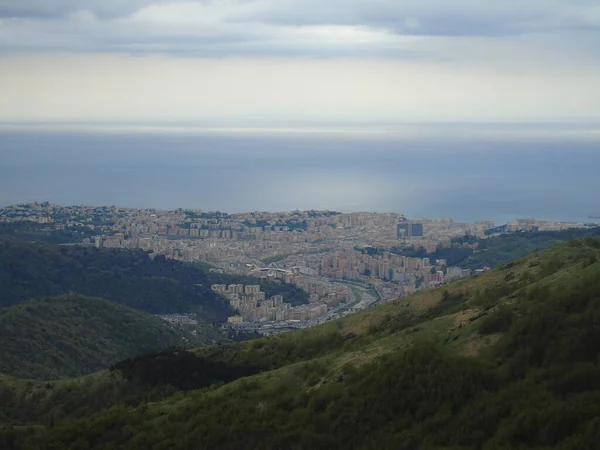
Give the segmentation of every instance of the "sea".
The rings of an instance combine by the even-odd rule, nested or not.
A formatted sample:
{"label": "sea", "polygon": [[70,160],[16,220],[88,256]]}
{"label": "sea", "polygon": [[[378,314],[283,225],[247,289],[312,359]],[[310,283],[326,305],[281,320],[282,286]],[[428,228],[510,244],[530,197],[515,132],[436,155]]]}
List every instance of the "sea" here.
{"label": "sea", "polygon": [[363,211],[402,213],[411,219],[449,217],[460,223],[488,219],[500,224],[520,218],[574,222],[599,222],[589,216],[600,216],[600,134],[596,125],[434,124],[378,127],[232,128],[79,125],[75,126],[2,124],[0,128],[0,206],[42,200],[64,205],[77,204],[166,209],[185,208],[229,212],[325,209],[344,212]]}

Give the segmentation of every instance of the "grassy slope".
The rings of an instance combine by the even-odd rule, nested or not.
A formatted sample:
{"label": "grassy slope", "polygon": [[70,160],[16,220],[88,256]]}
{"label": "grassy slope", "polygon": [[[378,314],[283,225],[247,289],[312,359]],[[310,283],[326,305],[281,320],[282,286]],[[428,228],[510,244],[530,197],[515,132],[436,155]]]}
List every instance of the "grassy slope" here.
{"label": "grassy slope", "polygon": [[82,375],[106,368],[115,362],[144,352],[182,344],[182,336],[160,319],[145,313],[102,299],[70,295],[61,297],[33,300],[0,310],[0,372],[24,378],[51,379]]}
{"label": "grassy slope", "polygon": [[[49,448],[65,448],[79,440],[97,449],[110,442],[124,444],[131,448],[219,448],[475,448],[510,448],[529,447],[596,448],[600,443],[599,426],[600,375],[597,363],[600,341],[595,318],[600,316],[600,252],[596,240],[560,246],[507,265],[483,275],[399,300],[312,329],[257,340],[196,350],[198,355],[209,360],[259,365],[264,373],[186,393],[151,398],[148,404],[138,399],[134,411],[118,406],[94,414],[84,421],[64,421],[47,432],[37,428],[33,437],[23,439],[13,430],[10,438],[22,443],[49,442]],[[37,392],[47,411],[34,411],[31,417],[44,425],[60,406],[60,401],[50,392]],[[122,383],[116,373],[99,375],[95,385],[118,390]],[[9,380],[5,382],[17,392],[19,381]],[[69,388],[78,393],[74,380]],[[25,398],[29,388],[21,388]]]}

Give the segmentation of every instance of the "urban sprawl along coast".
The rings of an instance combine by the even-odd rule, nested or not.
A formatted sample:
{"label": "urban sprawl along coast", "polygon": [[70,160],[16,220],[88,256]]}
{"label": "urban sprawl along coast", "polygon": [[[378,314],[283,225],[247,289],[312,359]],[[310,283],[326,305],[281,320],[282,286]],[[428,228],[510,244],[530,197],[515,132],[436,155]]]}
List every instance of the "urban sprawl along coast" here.
{"label": "urban sprawl along coast", "polygon": [[[70,230],[81,234],[81,244],[105,248],[143,249],[149,253],[187,262],[203,262],[211,264],[215,271],[275,280],[295,285],[309,293],[309,304],[292,307],[281,294],[268,298],[258,284],[214,284],[212,290],[226,297],[238,314],[229,318],[229,326],[244,329],[252,329],[267,333],[290,328],[310,326],[351,312],[412,294],[419,290],[438,286],[450,280],[471,276],[473,271],[447,265],[447,260],[402,256],[393,251],[402,247],[432,253],[439,249],[458,245],[469,246],[478,245],[467,242],[457,244],[453,239],[468,235],[479,237],[501,232],[524,230],[556,230],[585,226],[581,224],[537,221],[533,219],[516,220],[496,230],[493,221],[483,220],[472,223],[456,223],[450,218],[409,220],[400,214],[390,213],[314,211],[228,213],[180,209],[168,211],[116,207],[64,206],[37,202],[24,205],[14,205],[0,209],[0,222],[37,222],[59,230]],[[483,266],[475,271],[487,270]]]}

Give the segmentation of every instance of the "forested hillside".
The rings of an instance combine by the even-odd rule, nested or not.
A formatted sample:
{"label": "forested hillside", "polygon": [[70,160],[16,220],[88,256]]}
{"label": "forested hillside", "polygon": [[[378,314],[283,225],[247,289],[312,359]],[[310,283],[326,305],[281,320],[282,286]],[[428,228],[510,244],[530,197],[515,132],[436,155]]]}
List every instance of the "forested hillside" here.
{"label": "forested hillside", "polygon": [[223,322],[231,311],[227,302],[211,291],[206,274],[199,268],[159,256],[152,260],[147,253],[139,250],[98,249],[93,247],[49,245],[38,243],[31,243],[0,237],[0,306],[8,306],[36,297],[62,295],[70,292],[107,299],[154,314],[190,312],[198,313],[200,318],[210,322]]}
{"label": "forested hillside", "polygon": [[103,299],[69,295],[60,297],[31,300],[0,310],[0,372],[22,378],[52,379],[77,376],[104,369],[117,361],[147,352],[185,344],[184,335],[176,331],[163,320],[145,313]]}
{"label": "forested hillside", "polygon": [[57,229],[54,224],[41,224],[33,222],[25,221],[24,222],[0,223],[0,237],[10,237],[30,241],[52,244],[77,243],[81,243],[84,238],[93,236],[98,233],[88,227],[72,225]]}
{"label": "forested hillside", "polygon": [[[395,248],[390,250],[394,253],[412,257],[428,257],[432,259],[446,259],[449,266],[457,266],[468,269],[476,269],[486,267],[492,268],[526,256],[534,252],[550,248],[561,243],[576,239],[580,239],[588,237],[600,237],[600,227],[582,229],[576,228],[559,231],[540,231],[518,232],[482,238],[467,236],[454,239],[452,248],[440,248],[429,254],[425,249],[403,248]],[[466,244],[477,244],[477,249],[462,247]]]}
{"label": "forested hillside", "polygon": [[[478,276],[373,308],[315,328],[244,342],[209,347],[190,352],[179,350],[130,359],[114,365],[113,370],[51,388],[9,379],[0,380],[0,396],[10,400],[0,411],[5,424],[14,416],[21,424],[0,431],[0,445],[16,449],[105,449],[114,448],[137,449],[282,449],[413,449],[417,448],[480,449],[538,448],[600,449],[600,327],[600,241],[589,238],[552,248]],[[131,392],[124,400],[117,392]]]}

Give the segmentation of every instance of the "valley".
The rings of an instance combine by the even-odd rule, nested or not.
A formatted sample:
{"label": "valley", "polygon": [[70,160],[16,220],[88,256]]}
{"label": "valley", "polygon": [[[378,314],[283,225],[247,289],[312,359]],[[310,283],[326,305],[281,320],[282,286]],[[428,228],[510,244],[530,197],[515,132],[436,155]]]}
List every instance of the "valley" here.
{"label": "valley", "polygon": [[[246,341],[151,354],[117,363],[110,370],[50,387],[3,377],[1,397],[12,399],[1,408],[3,417],[19,417],[20,425],[4,428],[1,438],[20,449],[37,448],[43,441],[48,448],[111,448],[188,448],[192,441],[197,448],[346,448],[414,448],[417,442],[427,447],[476,448],[520,447],[591,448],[596,441],[598,378],[595,360],[600,349],[593,320],[598,310],[600,244],[592,238],[561,245],[502,266],[484,274],[383,304],[307,329]],[[565,421],[576,408],[578,420]]]}

